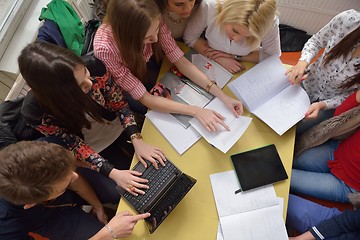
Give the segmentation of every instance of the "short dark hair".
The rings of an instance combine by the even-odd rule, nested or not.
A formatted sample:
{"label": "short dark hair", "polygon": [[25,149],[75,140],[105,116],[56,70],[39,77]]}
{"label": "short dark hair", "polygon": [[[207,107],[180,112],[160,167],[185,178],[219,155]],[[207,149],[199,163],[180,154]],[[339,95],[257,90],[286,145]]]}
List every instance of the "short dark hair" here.
{"label": "short dark hair", "polygon": [[8,146],[0,151],[0,197],[14,204],[23,205],[33,203],[39,203],[47,200],[52,193],[54,184],[64,179],[69,173],[75,169],[76,158],[72,153],[59,145],[40,141],[23,141]]}

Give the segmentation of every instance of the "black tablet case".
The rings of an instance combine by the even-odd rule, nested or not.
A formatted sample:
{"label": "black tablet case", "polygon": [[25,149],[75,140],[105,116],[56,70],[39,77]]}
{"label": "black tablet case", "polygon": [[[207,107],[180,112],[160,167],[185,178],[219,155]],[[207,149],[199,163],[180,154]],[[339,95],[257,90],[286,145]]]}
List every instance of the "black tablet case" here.
{"label": "black tablet case", "polygon": [[239,180],[242,192],[245,191],[287,179],[288,177],[281,160],[276,148],[274,144],[244,152],[233,155],[231,157],[237,176]]}

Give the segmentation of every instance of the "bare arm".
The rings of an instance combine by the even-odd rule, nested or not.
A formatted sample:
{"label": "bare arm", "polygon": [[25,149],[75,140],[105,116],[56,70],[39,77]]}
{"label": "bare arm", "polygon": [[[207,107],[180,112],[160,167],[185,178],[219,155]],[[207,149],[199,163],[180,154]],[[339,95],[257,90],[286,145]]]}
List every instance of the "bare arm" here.
{"label": "bare arm", "polygon": [[308,231],[296,237],[290,237],[289,240],[315,240],[316,238],[312,235],[310,231]]}
{"label": "bare arm", "polygon": [[176,113],[186,115],[192,116],[198,119],[203,126],[209,131],[214,131],[218,130],[217,124],[222,125],[225,129],[230,130],[228,126],[224,122],[224,117],[218,113],[212,110],[205,109],[194,106],[183,104],[161,97],[152,95],[147,92],[138,100],[143,104],[149,108],[155,110],[166,112]]}
{"label": "bare arm", "polygon": [[[205,89],[206,89],[208,85],[209,87],[210,81],[206,75],[197,68],[197,67],[184,57],[183,57],[175,63],[176,66],[179,70],[181,72],[195,83]],[[239,101],[230,97],[223,92],[216,84],[212,85],[209,92],[218,98],[232,111],[235,116],[240,116],[243,112],[243,110],[242,103]]]}
{"label": "bare arm", "polygon": [[103,223],[107,223],[107,217],[104,211],[104,209],[101,203],[93,189],[87,181],[82,175],[78,174],[78,178],[73,182],[70,184],[69,189],[73,190],[74,191],[81,197],[89,203],[93,208],[93,210],[97,217],[99,221]]}

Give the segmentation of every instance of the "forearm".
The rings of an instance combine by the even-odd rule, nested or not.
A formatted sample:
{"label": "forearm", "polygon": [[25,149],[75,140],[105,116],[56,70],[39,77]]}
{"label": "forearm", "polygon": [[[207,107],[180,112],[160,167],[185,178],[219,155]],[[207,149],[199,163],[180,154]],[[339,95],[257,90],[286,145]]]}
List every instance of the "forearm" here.
{"label": "forearm", "polygon": [[245,56],[241,56],[240,61],[248,62],[257,63],[259,62],[259,50],[256,50],[254,51],[249,54]]}
{"label": "forearm", "polygon": [[152,95],[147,92],[139,99],[141,103],[151,109],[164,112],[176,113],[185,115],[194,116],[196,112],[197,108],[197,107],[180,103],[169,99],[157,96]]}
{"label": "forearm", "polygon": [[226,96],[222,90],[215,84],[211,84],[211,80],[213,80],[214,79],[210,79],[193,64],[184,57],[183,57],[175,63],[175,64],[179,71],[195,83],[204,89],[208,90],[209,86],[211,85],[209,92],[221,100],[223,100]]}
{"label": "forearm", "polygon": [[210,48],[208,46],[207,40],[206,40],[202,38],[198,38],[194,46],[193,47],[194,50],[199,53],[205,56],[207,56],[205,51]]}
{"label": "forearm", "polygon": [[292,240],[316,240],[316,238],[312,235],[310,231],[308,231],[296,237],[290,238]]}
{"label": "forearm", "polygon": [[73,182],[71,184],[68,188],[74,191],[81,197],[90,204],[93,208],[97,209],[102,208],[102,205],[96,194],[93,189],[84,177],[80,174],[78,174],[78,178]]}
{"label": "forearm", "polygon": [[93,236],[90,238],[88,239],[91,240],[111,240],[113,239],[111,234],[109,230],[104,226],[102,229]]}

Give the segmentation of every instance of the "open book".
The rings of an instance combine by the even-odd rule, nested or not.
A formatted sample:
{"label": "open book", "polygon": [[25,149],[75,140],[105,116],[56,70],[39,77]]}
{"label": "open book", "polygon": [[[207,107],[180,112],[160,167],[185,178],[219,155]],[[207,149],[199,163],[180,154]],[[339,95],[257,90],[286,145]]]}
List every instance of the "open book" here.
{"label": "open book", "polygon": [[281,135],[303,118],[310,105],[310,101],[306,92],[298,85],[291,85],[286,76],[285,75],[286,70],[278,56],[273,55],[258,64],[231,82],[228,86],[236,96],[245,106],[250,112],[258,117],[274,130],[277,134]]}
{"label": "open book", "polygon": [[266,239],[267,240],[288,240],[284,222],[282,217],[283,207],[276,194],[273,186],[268,186],[245,192],[241,192],[237,194],[234,193],[240,186],[234,170],[223,172],[210,175],[210,178],[221,228],[218,235],[222,235],[222,239],[227,240],[241,239],[252,240]]}
{"label": "open book", "polygon": [[[170,91],[171,99],[178,102],[191,105],[197,106],[202,108],[206,106],[214,97],[213,95],[207,92],[207,91],[190,80],[180,72],[176,67],[172,67],[159,81],[161,83]],[[219,87],[219,88],[223,88],[232,77],[233,75],[226,70],[221,66],[215,62],[199,54],[192,50],[190,50],[185,56],[206,75],[210,79],[214,80]],[[184,126],[182,127],[188,128],[190,125],[189,121],[192,117],[184,115],[176,114],[171,114]]]}

